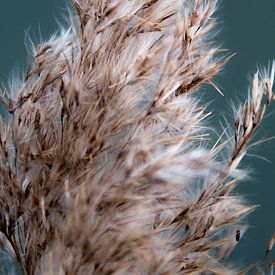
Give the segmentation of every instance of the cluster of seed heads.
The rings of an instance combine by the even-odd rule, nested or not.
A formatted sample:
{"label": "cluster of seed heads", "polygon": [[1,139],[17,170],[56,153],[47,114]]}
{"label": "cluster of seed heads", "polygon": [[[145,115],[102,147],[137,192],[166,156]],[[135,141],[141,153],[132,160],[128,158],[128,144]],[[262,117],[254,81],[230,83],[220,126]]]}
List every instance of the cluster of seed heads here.
{"label": "cluster of seed heads", "polygon": [[[217,26],[213,15],[219,0],[72,0],[75,10],[69,13],[70,28],[61,30],[47,42],[32,47],[32,57],[24,78],[12,82],[10,86],[2,89],[1,99],[10,117],[0,122],[0,237],[2,249],[16,261],[23,274],[245,274],[255,266],[248,266],[241,270],[223,261],[239,242],[246,228],[243,218],[256,207],[247,204],[232,191],[246,173],[238,167],[247,150],[247,145],[273,99],[274,66],[264,73],[255,74],[248,100],[236,112],[234,134],[222,135],[212,148],[208,135],[211,130],[205,122],[209,114],[199,95],[201,85],[221,92],[212,79],[233,55],[226,56],[221,48],[213,43],[212,30]],[[267,257],[273,245],[274,235],[266,251]]]}

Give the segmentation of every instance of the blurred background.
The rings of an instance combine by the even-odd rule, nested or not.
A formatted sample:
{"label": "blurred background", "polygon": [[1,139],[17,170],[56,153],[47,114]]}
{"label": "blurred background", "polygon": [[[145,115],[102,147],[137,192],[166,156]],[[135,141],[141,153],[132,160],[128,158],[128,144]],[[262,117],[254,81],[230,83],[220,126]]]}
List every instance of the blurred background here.
{"label": "blurred background", "polygon": [[[225,94],[224,98],[209,87],[203,89],[203,98],[212,102],[208,108],[215,114],[212,119],[219,130],[221,129],[219,121],[224,121],[224,117],[233,125],[233,119],[232,104],[245,101],[247,94],[250,78],[257,69],[268,65],[275,57],[275,0],[225,0],[220,2],[220,6],[216,14],[219,22],[219,33],[215,38],[224,48],[228,49],[228,53],[237,53],[214,80]],[[251,263],[263,259],[267,243],[275,227],[275,138],[252,148],[241,166],[249,169],[251,178],[239,186],[236,192],[244,194],[247,201],[253,204],[260,204],[259,208],[247,218],[250,225],[246,233],[229,259],[236,263],[243,264]],[[51,35],[58,30],[58,21],[64,23],[64,16],[69,0],[40,0],[14,1],[1,1],[0,8],[0,34],[1,38],[0,51],[0,82],[5,84],[9,81],[12,70],[22,72],[27,63],[27,53],[25,44],[27,32],[35,42],[49,39]],[[275,136],[275,103],[270,109],[266,118],[257,132],[254,140],[261,140]],[[0,261],[4,257],[0,252]]]}

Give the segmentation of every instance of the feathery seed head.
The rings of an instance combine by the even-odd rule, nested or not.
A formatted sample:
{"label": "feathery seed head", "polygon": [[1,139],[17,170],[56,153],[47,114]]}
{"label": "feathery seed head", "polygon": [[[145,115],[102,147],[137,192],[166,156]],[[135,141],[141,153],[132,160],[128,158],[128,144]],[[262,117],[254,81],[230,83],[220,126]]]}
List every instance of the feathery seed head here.
{"label": "feathery seed head", "polygon": [[215,22],[212,17],[218,1],[208,0],[172,0],[114,0],[72,0],[78,18],[71,21],[73,26],[34,48],[33,59],[23,81],[4,92],[1,98],[10,113],[8,127],[1,124],[0,151],[0,229],[3,248],[15,257],[24,274],[129,274],[198,274],[208,272],[218,274],[232,274],[232,270],[222,262],[240,239],[245,229],[241,219],[255,208],[245,205],[242,200],[231,192],[239,181],[238,164],[245,155],[249,140],[262,119],[265,112],[273,97],[274,64],[269,73],[255,75],[249,100],[236,113],[234,141],[229,159],[218,160],[225,144],[217,144],[211,149],[201,145],[208,132],[203,123],[208,114],[196,98],[196,93],[203,84],[208,83],[219,90],[212,79],[230,57],[221,57],[219,48],[210,43]]}

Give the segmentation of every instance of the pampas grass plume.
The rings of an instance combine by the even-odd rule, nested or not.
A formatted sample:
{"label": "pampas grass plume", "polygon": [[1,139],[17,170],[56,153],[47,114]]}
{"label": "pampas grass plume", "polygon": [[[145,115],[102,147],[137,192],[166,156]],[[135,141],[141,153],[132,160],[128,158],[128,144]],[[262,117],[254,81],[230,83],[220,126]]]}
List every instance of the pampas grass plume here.
{"label": "pampas grass plume", "polygon": [[199,98],[200,86],[205,85],[220,91],[212,79],[230,58],[213,42],[213,32],[216,25],[214,14],[218,0],[72,0],[76,15],[70,14],[70,28],[53,37],[47,42],[33,47],[32,59],[23,80],[3,89],[1,98],[10,118],[0,122],[0,233],[2,249],[16,261],[23,274],[233,274],[249,272],[250,266],[242,270],[223,262],[244,234],[246,226],[242,219],[256,207],[245,204],[241,197],[231,192],[246,173],[238,167],[246,153],[248,144],[273,99],[274,63],[267,72],[255,74],[247,101],[235,111],[235,124],[227,125],[228,133],[220,137],[213,147],[208,135],[211,129],[205,122],[209,114]]}

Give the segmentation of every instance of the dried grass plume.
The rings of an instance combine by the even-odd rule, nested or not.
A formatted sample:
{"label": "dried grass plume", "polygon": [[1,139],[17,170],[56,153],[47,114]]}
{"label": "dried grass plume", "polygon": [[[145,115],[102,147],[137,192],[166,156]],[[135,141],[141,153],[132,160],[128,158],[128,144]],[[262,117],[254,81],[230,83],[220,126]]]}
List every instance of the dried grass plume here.
{"label": "dried grass plume", "polygon": [[220,138],[212,148],[207,136],[210,130],[204,121],[209,114],[199,99],[200,86],[207,84],[219,91],[212,79],[231,56],[224,56],[222,50],[213,41],[212,33],[217,24],[213,18],[218,0],[72,0],[77,15],[70,17],[71,27],[43,44],[33,47],[33,57],[23,80],[4,89],[1,98],[10,114],[8,121],[1,121],[0,148],[0,238],[3,249],[15,259],[24,274],[228,274],[245,273],[248,269],[241,271],[224,263],[223,259],[228,256],[247,229],[242,219],[255,208],[245,204],[240,197],[231,192],[245,174],[238,167],[247,150],[247,145],[273,98],[274,65],[264,73],[255,73],[248,100],[237,109],[233,136],[229,131],[227,139]]}

